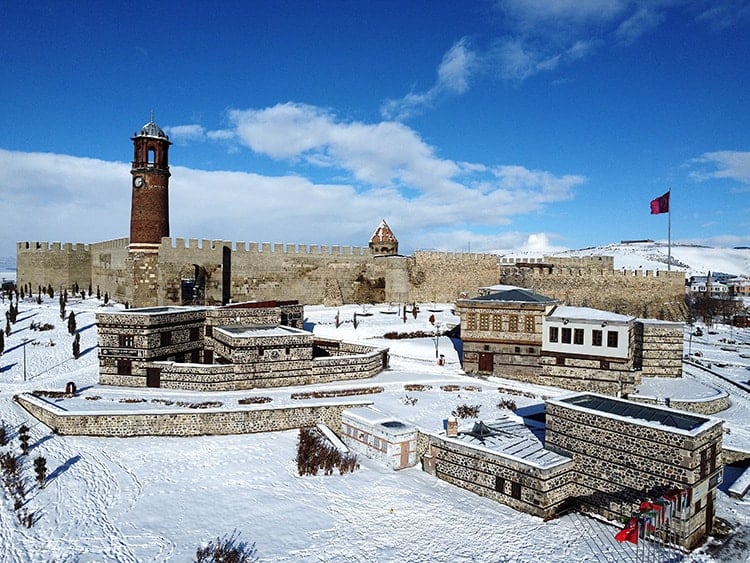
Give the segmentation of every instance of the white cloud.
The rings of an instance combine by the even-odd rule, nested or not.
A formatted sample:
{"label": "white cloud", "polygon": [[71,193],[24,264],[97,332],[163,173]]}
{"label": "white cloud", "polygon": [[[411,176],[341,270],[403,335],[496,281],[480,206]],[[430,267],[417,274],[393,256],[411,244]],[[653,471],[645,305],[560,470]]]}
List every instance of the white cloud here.
{"label": "white cloud", "polygon": [[205,136],[205,130],[201,125],[195,124],[190,124],[188,125],[184,125],[165,127],[165,131],[169,137],[171,141],[180,144],[198,140],[202,140]]}
{"label": "white cloud", "polygon": [[410,92],[402,98],[387,100],[381,107],[381,115],[387,119],[392,119],[403,121],[431,106],[442,97],[449,95],[459,95],[464,93],[468,90],[470,81],[473,76],[480,68],[480,62],[477,54],[471,47],[467,38],[463,38],[452,46],[445,54],[437,70],[437,80],[431,88],[421,93]]}
{"label": "white cloud", "polygon": [[736,151],[718,151],[705,153],[700,158],[692,160],[691,164],[700,168],[692,171],[689,176],[697,181],[705,181],[711,179],[731,179],[745,185],[745,189],[750,188],[750,152]]}
{"label": "white cloud", "polygon": [[[407,251],[429,235],[432,247],[454,249],[460,234],[505,228],[517,216],[540,211],[549,204],[572,198],[574,189],[586,180],[580,176],[555,174],[514,165],[457,162],[437,156],[436,151],[405,124],[389,121],[370,123],[340,120],[326,109],[291,102],[259,110],[234,110],[229,117],[234,128],[222,130],[221,136],[256,152],[294,164],[301,162],[339,180],[333,183],[316,183],[297,175],[271,177],[242,172],[205,171],[173,166],[170,191],[172,236],[234,240],[271,240],[302,243],[364,245],[382,217],[386,217]],[[19,212],[0,225],[2,241],[51,239],[86,242],[128,236],[130,188],[129,165],[53,154],[20,153],[0,150],[0,205]],[[189,138],[209,138],[214,132],[196,128],[177,128]],[[499,235],[476,237],[493,246]]]}

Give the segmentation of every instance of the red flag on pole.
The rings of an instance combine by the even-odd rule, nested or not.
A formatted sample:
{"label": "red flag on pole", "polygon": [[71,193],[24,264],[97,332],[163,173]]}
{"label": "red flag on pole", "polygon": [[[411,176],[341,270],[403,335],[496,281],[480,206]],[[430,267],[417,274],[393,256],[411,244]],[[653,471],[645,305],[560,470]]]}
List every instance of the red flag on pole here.
{"label": "red flag on pole", "polygon": [[665,213],[669,212],[670,192],[668,191],[660,197],[653,199],[650,203],[651,214],[658,214]]}
{"label": "red flag on pole", "polygon": [[630,518],[626,526],[615,535],[616,540],[621,543],[627,541],[636,544],[638,543],[638,518]]}

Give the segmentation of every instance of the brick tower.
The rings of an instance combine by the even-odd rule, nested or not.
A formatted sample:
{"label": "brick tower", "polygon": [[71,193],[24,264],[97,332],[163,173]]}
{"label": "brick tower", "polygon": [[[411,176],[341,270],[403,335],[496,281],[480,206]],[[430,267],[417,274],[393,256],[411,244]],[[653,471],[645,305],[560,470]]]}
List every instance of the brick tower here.
{"label": "brick tower", "polygon": [[134,157],[131,170],[132,182],[132,194],[129,249],[130,253],[152,253],[157,252],[162,237],[169,237],[169,217],[168,188],[170,173],[168,163],[168,153],[171,142],[163,130],[154,123],[152,113],[151,119],[132,139],[134,146]]}

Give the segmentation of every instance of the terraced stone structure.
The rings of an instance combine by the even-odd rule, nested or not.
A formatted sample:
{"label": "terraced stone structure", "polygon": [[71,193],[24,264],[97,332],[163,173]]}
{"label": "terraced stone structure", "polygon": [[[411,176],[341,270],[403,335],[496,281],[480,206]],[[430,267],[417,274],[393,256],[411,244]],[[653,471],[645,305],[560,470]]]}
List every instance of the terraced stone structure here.
{"label": "terraced stone structure", "polygon": [[302,324],[302,306],[294,302],[251,302],[223,307],[157,307],[97,313],[99,346],[100,384],[207,391],[220,391],[308,384],[372,377],[388,366],[388,349],[313,337],[312,333],[293,326]]}

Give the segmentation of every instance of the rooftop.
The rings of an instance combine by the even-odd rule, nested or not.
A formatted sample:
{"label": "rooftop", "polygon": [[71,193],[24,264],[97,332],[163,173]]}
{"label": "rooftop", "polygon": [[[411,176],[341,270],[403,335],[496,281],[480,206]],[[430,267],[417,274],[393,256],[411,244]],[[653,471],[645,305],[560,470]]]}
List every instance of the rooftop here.
{"label": "rooftop", "polygon": [[506,290],[477,297],[471,299],[468,301],[483,301],[502,302],[525,303],[530,303],[549,304],[557,302],[558,300],[537,294],[529,290],[518,288],[513,288]]}
{"label": "rooftop", "polygon": [[491,421],[479,421],[465,427],[460,427],[457,438],[451,438],[476,447],[483,448],[502,455],[514,458],[523,462],[542,468],[550,468],[559,464],[571,461],[569,457],[545,449],[543,443],[529,427],[508,416],[504,416]]}
{"label": "rooftop", "polygon": [[223,331],[231,336],[241,338],[246,337],[264,337],[277,336],[312,335],[312,333],[304,330],[282,325],[234,325],[232,326],[225,326],[217,327],[213,330]]}
{"label": "rooftop", "polygon": [[546,316],[551,319],[562,318],[577,320],[603,321],[614,322],[629,322],[634,320],[634,317],[626,315],[586,307],[564,306],[560,305]]}
{"label": "rooftop", "polygon": [[635,422],[644,422],[686,431],[693,431],[708,423],[712,422],[712,419],[689,414],[671,409],[641,404],[625,400],[591,394],[580,394],[558,400],[550,400],[549,402],[565,403],[565,404],[597,412],[631,419]]}

